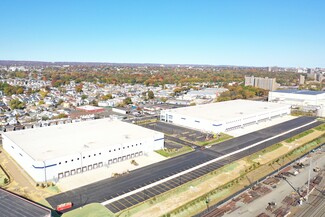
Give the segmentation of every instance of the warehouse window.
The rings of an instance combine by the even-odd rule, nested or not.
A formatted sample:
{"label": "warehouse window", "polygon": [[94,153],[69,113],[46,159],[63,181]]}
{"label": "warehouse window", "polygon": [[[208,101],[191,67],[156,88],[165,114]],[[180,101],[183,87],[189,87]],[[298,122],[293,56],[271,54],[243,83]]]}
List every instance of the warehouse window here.
{"label": "warehouse window", "polygon": [[13,145],[12,147],[11,145],[12,149],[14,149]]}
{"label": "warehouse window", "polygon": [[67,163],[67,161],[64,162]]}
{"label": "warehouse window", "polygon": [[70,161],[73,162],[73,159]]}
{"label": "warehouse window", "polygon": [[61,162],[59,162],[59,165],[61,165]]}
{"label": "warehouse window", "polygon": [[116,151],[116,149],[113,150]]}
{"label": "warehouse window", "polygon": [[93,155],[96,156],[96,154]]}
{"label": "warehouse window", "polygon": [[101,153],[98,154],[101,155]]}
{"label": "warehouse window", "polygon": [[111,150],[108,151],[111,152]]}
{"label": "warehouse window", "polygon": [[79,158],[76,159],[79,160]]}
{"label": "warehouse window", "polygon": [[139,144],[142,145],[142,143]]}
{"label": "warehouse window", "polygon": [[129,146],[126,147],[129,148]]}
{"label": "warehouse window", "polygon": [[133,148],[133,145],[132,146]]}
{"label": "warehouse window", "polygon": [[122,148],[125,149],[125,147]]}
{"label": "warehouse window", "polygon": [[85,159],[85,156],[82,158]]}
{"label": "warehouse window", "polygon": [[120,148],[117,149],[120,150]]}
{"label": "warehouse window", "polygon": [[91,155],[88,156],[91,157]]}

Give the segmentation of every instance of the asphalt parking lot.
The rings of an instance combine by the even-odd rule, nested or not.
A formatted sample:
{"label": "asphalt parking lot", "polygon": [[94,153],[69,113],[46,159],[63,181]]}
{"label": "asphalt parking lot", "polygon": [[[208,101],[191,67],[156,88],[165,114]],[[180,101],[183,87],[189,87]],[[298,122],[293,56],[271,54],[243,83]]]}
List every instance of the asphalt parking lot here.
{"label": "asphalt parking lot", "polygon": [[[114,213],[116,213],[120,211],[133,206],[150,198],[152,198],[158,195],[177,187],[183,184],[198,178],[223,166],[229,163],[230,159],[224,159],[217,162],[188,173],[155,186],[144,190],[140,192],[126,197],[106,205],[106,207]],[[236,158],[231,158],[232,161]]]}
{"label": "asphalt parking lot", "polygon": [[7,217],[40,217],[49,216],[51,212],[49,209],[46,209],[36,204],[25,199],[15,195],[2,189],[0,189],[0,216]]}
{"label": "asphalt parking lot", "polygon": [[[54,207],[62,202],[70,201],[74,203],[74,209],[92,202],[102,202],[134,190],[183,171],[208,161],[252,144],[272,137],[286,131],[311,122],[315,118],[301,117],[272,127],[226,141],[205,150],[198,150],[164,161],[135,170],[126,176],[115,178],[111,178],[66,192],[47,198],[47,201]],[[322,122],[317,122],[302,128],[273,139],[247,150],[232,156],[231,159],[225,159],[226,161],[219,161],[206,167],[202,167],[200,171],[193,174],[184,176],[182,180],[183,183],[195,178],[196,174],[205,174],[220,167],[225,164],[253,153],[273,144],[277,143],[318,125]],[[113,212],[123,209],[122,203],[126,206],[131,206],[141,199],[139,194],[133,200],[130,196],[129,202],[121,201],[112,205],[108,205]],[[168,190],[168,187],[161,186],[142,194],[149,197],[163,192],[163,189]],[[178,183],[178,180],[173,180],[173,182],[168,183],[167,186],[174,187],[171,183]]]}
{"label": "asphalt parking lot", "polygon": [[211,138],[213,137],[213,135],[208,133],[202,133],[202,132],[191,129],[186,128],[184,127],[178,126],[163,122],[153,122],[155,123],[150,123],[142,125],[144,127],[161,132],[177,138],[184,138],[185,140],[197,142],[201,142],[206,141],[207,136]]}

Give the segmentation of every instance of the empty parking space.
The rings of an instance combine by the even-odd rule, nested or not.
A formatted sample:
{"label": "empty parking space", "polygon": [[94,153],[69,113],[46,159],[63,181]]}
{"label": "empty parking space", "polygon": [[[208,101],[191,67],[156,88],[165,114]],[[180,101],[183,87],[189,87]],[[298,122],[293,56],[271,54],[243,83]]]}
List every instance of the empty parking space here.
{"label": "empty parking space", "polygon": [[[139,203],[161,194],[164,193],[181,185],[196,179],[217,169],[225,165],[229,161],[226,159],[219,162],[212,163],[208,165],[193,171],[172,179],[167,181],[163,183],[134,194],[132,195],[111,203],[105,206],[109,209],[114,213],[116,213],[120,211],[133,206]],[[238,157],[233,157],[233,160],[241,158],[239,154]],[[119,204],[123,203],[123,206],[119,205]]]}
{"label": "empty parking space", "polygon": [[44,208],[39,205],[29,201],[19,196],[17,196],[9,192],[2,189],[0,189],[0,216],[11,217],[38,217],[49,216],[51,212],[49,209]]}
{"label": "empty parking space", "polygon": [[170,124],[163,122],[154,122],[156,123],[152,123],[141,125],[144,127],[158,131],[159,131],[165,134],[178,138],[184,138],[185,140],[197,142],[201,142],[205,141],[207,137],[212,139],[213,135],[208,133],[203,133],[199,131],[182,127]]}

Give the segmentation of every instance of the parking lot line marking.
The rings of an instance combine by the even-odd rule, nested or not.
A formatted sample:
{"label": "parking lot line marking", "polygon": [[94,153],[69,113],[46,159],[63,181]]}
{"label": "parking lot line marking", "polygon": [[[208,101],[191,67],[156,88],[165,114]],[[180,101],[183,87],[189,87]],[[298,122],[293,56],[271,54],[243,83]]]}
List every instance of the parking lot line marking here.
{"label": "parking lot line marking", "polygon": [[187,179],[192,180],[196,178],[192,175],[187,175],[189,176],[185,176]]}
{"label": "parking lot line marking", "polygon": [[[125,208],[123,209],[127,208],[121,201],[122,200],[117,200],[116,202],[122,206],[123,207]],[[122,209],[118,209],[121,210],[122,210]]]}
{"label": "parking lot line marking", "polygon": [[120,209],[114,205],[114,201],[113,203],[107,204],[112,206],[119,211],[122,209]]}
{"label": "parking lot line marking", "polygon": [[158,187],[161,191],[161,193],[164,193],[165,191],[165,189],[160,186],[162,185],[158,185],[155,187]]}
{"label": "parking lot line marking", "polygon": [[193,173],[200,176],[204,174],[205,173],[200,172],[200,170],[196,170],[198,171],[192,171]]}
{"label": "parking lot line marking", "polygon": [[[132,198],[129,198],[127,201],[125,198],[126,203],[128,203],[132,206],[136,205],[137,203],[137,201]],[[130,201],[130,199],[131,199],[131,200]]]}
{"label": "parking lot line marking", "polygon": [[178,183],[173,179],[169,180],[169,182],[171,182],[175,185],[176,183],[176,187]]}
{"label": "parking lot line marking", "polygon": [[140,203],[140,201],[131,195],[129,196],[134,200],[138,202],[136,203]]}
{"label": "parking lot line marking", "polygon": [[166,182],[161,184],[167,187],[165,188],[168,188],[169,191],[172,186],[170,185]]}
{"label": "parking lot line marking", "polygon": [[[160,192],[159,191],[152,188],[150,190],[149,192],[153,193],[153,194],[157,195],[156,193],[160,194]],[[155,193],[155,192],[157,192]]]}
{"label": "parking lot line marking", "polygon": [[126,208],[130,207],[130,206],[126,204],[130,204],[132,207],[132,203],[131,203],[127,200],[124,198],[120,200],[120,204],[121,202]]}
{"label": "parking lot line marking", "polygon": [[140,195],[140,191],[139,193],[135,194],[143,200],[141,201],[145,201],[145,197],[144,199],[142,191]]}

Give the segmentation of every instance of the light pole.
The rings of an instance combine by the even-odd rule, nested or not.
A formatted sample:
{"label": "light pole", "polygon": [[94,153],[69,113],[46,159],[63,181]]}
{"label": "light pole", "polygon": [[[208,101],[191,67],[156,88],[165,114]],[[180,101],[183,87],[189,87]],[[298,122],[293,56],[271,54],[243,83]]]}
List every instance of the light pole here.
{"label": "light pole", "polygon": [[311,176],[312,162],[312,158],[310,158],[310,163],[308,176],[307,189],[306,202],[308,202],[309,193],[310,183]]}
{"label": "light pole", "polygon": [[205,202],[206,202],[208,213],[209,211],[209,205],[210,199],[211,198],[207,197]]}

